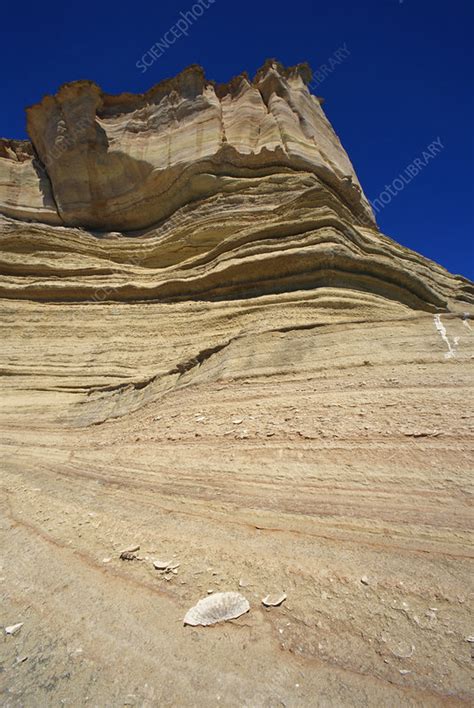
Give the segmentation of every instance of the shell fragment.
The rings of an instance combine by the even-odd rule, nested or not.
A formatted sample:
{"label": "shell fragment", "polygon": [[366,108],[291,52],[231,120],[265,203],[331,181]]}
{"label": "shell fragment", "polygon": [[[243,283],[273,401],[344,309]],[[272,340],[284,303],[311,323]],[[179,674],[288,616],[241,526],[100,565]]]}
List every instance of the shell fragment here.
{"label": "shell fragment", "polygon": [[17,634],[20,630],[24,623],[19,623],[9,626],[4,627],[6,635],[13,635]]}
{"label": "shell fragment", "polygon": [[135,545],[130,547],[123,550],[120,554],[120,559],[123,560],[138,560],[138,556],[137,558],[136,553],[140,548],[140,545]]}
{"label": "shell fragment", "polygon": [[170,565],[169,561],[156,560],[152,562],[155,569],[164,571],[168,569]]}
{"label": "shell fragment", "polygon": [[286,600],[287,596],[285,593],[275,593],[273,594],[269,594],[264,598],[262,600],[262,604],[267,607],[276,607],[282,604]]}
{"label": "shell fragment", "polygon": [[136,545],[123,549],[121,552],[121,554],[127,554],[137,552],[139,549],[140,551],[140,545]]}
{"label": "shell fragment", "polygon": [[153,563],[154,568],[163,572],[171,572],[177,575],[177,570],[181,564],[178,562],[166,561],[158,560],[154,560]]}

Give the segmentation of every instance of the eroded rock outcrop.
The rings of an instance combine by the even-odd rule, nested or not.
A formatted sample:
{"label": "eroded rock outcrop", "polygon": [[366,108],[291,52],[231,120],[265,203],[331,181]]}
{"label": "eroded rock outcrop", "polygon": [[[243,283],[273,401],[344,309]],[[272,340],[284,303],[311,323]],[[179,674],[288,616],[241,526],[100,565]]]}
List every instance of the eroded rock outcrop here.
{"label": "eroded rock outcrop", "polygon": [[222,192],[225,178],[253,178],[288,171],[311,171],[336,192],[355,214],[371,222],[372,214],[346,154],[324,115],[317,99],[309,93],[306,84],[310,75],[304,65],[287,70],[274,62],[268,62],[258,73],[252,83],[244,74],[223,87],[208,81],[200,67],[190,67],[175,78],[157,85],[144,95],[107,96],[94,83],[82,81],[63,86],[56,96],[48,96],[39,104],[28,109],[28,129],[38,156],[47,168],[59,214],[64,224],[85,226],[103,230],[113,229],[128,230],[148,227],[190,202]]}
{"label": "eroded rock outcrop", "polygon": [[35,154],[32,144],[28,141],[23,141],[0,139],[0,214],[13,217],[22,220],[36,220],[49,224],[58,224],[62,223],[55,204],[49,178],[46,170]]}
{"label": "eroded rock outcrop", "polygon": [[[370,292],[417,309],[447,309],[448,300],[472,298],[472,288],[463,278],[453,278],[442,269],[381,236],[348,157],[322,111],[319,100],[308,92],[309,71],[305,64],[289,69],[269,60],[251,82],[245,74],[222,86],[206,80],[201,68],[193,66],[143,95],[105,96],[94,83],[82,81],[63,86],[57,94],[28,109],[28,128],[33,142],[2,141],[0,157],[2,214],[16,219],[2,221],[4,277],[0,283],[1,295],[51,301],[101,299],[131,301],[139,299],[168,301],[246,297],[327,287]],[[24,253],[30,253],[28,266],[24,265]],[[53,260],[40,254],[58,253]],[[26,228],[25,219],[38,222]],[[94,227],[94,236],[83,232]],[[78,225],[82,231],[67,229]]]}

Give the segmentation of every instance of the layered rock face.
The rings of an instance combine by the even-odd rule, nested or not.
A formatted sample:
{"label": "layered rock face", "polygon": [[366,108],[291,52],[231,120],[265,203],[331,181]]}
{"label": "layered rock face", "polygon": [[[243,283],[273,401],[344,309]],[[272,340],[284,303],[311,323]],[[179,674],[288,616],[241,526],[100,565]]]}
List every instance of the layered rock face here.
{"label": "layered rock face", "polygon": [[[52,699],[118,704],[133,694],[139,705],[215,703],[217,693],[230,705],[346,705],[444,705],[469,700],[468,586],[470,566],[469,472],[472,458],[472,417],[469,405],[472,384],[474,285],[381,234],[348,157],[308,85],[311,73],[305,64],[288,69],[269,60],[251,81],[245,74],[222,86],[209,81],[196,66],[140,95],[108,96],[91,82],[74,82],[27,110],[30,141],[0,140],[0,300],[2,368],[1,443],[5,472],[2,532],[8,557],[7,624],[24,621],[20,636],[7,645],[7,662],[21,654],[32,658],[28,676],[10,668],[10,705],[39,705]],[[237,590],[247,594],[252,611],[235,623],[203,632],[181,627],[178,621],[207,590]],[[170,555],[180,559],[179,576],[168,582],[149,569],[148,558]],[[139,542],[144,561],[126,564],[119,559],[119,549]],[[284,590],[289,598],[281,608],[261,609],[260,598]]]}
{"label": "layered rock face", "polygon": [[[63,86],[57,94],[28,109],[28,129],[39,158],[46,166],[59,216],[65,225],[78,225],[104,230],[129,230],[149,227],[190,202],[222,193],[228,184],[227,178],[252,178],[292,171],[312,172],[335,191],[354,213],[372,221],[371,211],[361,191],[349,160],[321,110],[318,99],[308,92],[304,81],[310,77],[304,65],[289,70],[269,61],[251,82],[243,75],[227,85],[217,86],[207,81],[201,67],[191,67],[176,78],[158,85],[142,96],[129,95],[107,96],[92,82],[77,82]],[[38,183],[35,196],[40,191],[49,196]]]}

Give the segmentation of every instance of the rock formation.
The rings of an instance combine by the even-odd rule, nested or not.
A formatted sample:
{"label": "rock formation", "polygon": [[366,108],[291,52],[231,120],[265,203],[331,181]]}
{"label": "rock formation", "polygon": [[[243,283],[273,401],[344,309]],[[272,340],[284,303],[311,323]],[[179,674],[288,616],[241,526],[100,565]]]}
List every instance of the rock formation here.
{"label": "rock formation", "polygon": [[[306,64],[287,69],[272,59],[251,79],[245,74],[222,86],[207,80],[201,67],[193,66],[142,95],[107,96],[92,81],[71,82],[26,111],[30,141],[0,140],[0,307],[2,327],[2,453],[4,460],[4,531],[9,584],[5,625],[24,624],[7,643],[7,660],[28,654],[30,677],[11,669],[9,705],[37,705],[49,700],[120,704],[132,693],[140,705],[214,703],[219,693],[227,705],[311,705],[315,698],[337,705],[445,705],[469,699],[468,613],[470,412],[467,403],[472,382],[474,285],[381,234],[350,161],[308,85],[312,74]],[[194,634],[178,620],[207,590],[238,591],[243,582],[252,608],[243,621]],[[163,578],[146,560],[154,555],[180,558],[179,575]],[[117,549],[138,540],[143,562],[123,563]],[[282,607],[263,610],[260,599],[276,588],[288,596]],[[72,680],[61,679],[65,658]]]}

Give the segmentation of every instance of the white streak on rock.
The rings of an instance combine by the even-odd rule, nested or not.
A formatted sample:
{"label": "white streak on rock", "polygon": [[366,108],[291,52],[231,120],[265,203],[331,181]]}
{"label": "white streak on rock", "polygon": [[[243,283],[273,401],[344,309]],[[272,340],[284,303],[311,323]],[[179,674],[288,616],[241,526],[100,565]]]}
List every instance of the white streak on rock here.
{"label": "white streak on rock", "polygon": [[[445,353],[445,358],[451,358],[455,356],[455,351],[451,345],[448,338],[446,329],[441,320],[441,314],[434,314],[434,322],[435,326],[441,337],[446,344],[448,348],[448,352]],[[455,341],[455,346],[457,344]]]}

